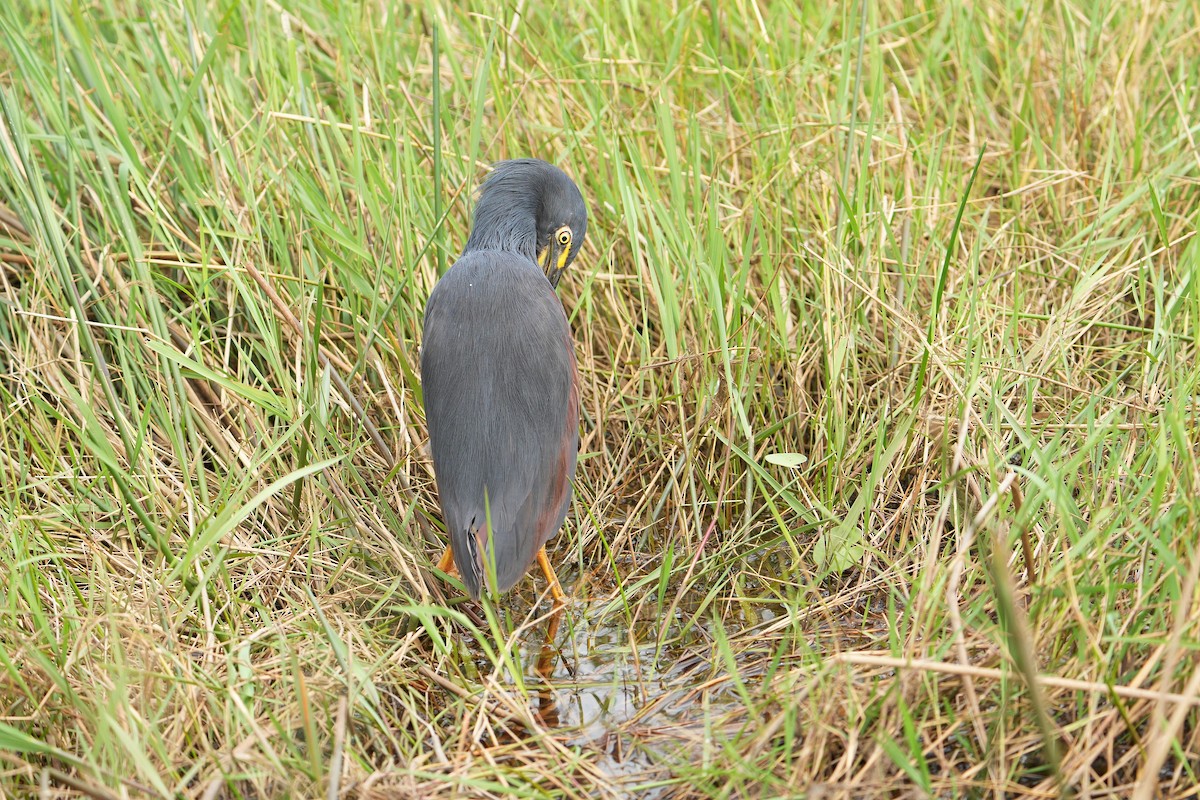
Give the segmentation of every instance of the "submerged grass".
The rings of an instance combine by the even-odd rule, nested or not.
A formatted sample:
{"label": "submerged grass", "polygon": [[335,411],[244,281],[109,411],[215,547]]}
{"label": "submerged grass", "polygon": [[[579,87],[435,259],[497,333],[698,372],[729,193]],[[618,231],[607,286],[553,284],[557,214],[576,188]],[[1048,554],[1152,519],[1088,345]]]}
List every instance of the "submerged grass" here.
{"label": "submerged grass", "polygon": [[[1196,338],[1200,330],[1200,16],[1194,3],[753,3],[513,5],[139,2],[3,4],[0,23],[0,794],[47,796],[326,797],[1191,797],[1200,771],[1200,574]],[[559,289],[572,322],[582,379],[582,443],[575,509],[551,553],[576,601],[549,642],[543,585],[530,579],[498,605],[469,603],[431,572],[443,542],[424,438],[416,358],[424,298],[466,238],[473,192],[490,160],[529,154],[551,159],[577,178],[591,209],[587,248]]]}

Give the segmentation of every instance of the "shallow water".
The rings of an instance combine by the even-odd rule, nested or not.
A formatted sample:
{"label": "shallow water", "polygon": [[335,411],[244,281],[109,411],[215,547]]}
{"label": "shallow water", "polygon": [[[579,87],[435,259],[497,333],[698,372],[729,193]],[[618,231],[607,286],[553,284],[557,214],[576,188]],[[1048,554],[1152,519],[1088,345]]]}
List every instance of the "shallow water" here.
{"label": "shallow water", "polygon": [[[722,731],[730,738],[747,734],[748,711],[720,654],[715,617],[734,660],[735,678],[748,684],[761,681],[766,665],[781,651],[789,669],[805,662],[820,662],[822,654],[878,647],[886,638],[884,592],[851,592],[853,600],[815,585],[801,602],[794,598],[800,587],[762,564],[730,590],[736,601],[723,598],[709,606],[699,593],[666,598],[660,606],[641,586],[626,605],[613,585],[594,583],[582,587],[567,579],[579,594],[591,593],[594,600],[570,600],[556,623],[546,619],[532,626],[519,646],[530,710],[546,731],[567,748],[578,748],[593,767],[629,796],[661,798],[682,787],[666,784],[680,765],[697,763],[721,745]],[[513,623],[535,608],[546,611],[531,591],[512,593],[503,603]],[[750,694],[765,701],[773,690],[755,684]]]}
{"label": "shallow water", "polygon": [[[649,743],[657,737],[647,734],[660,727],[676,727],[684,723],[689,702],[678,708],[672,700],[695,684],[678,661],[658,667],[665,660],[651,634],[641,643],[631,643],[630,629],[619,619],[601,619],[599,605],[573,604],[565,610],[551,648],[544,644],[541,632],[529,638],[522,650],[533,710],[542,724],[558,734],[563,744],[590,752],[590,762],[615,783],[633,785],[667,777],[674,755]],[[644,788],[637,796],[651,798],[662,796],[666,787]]]}

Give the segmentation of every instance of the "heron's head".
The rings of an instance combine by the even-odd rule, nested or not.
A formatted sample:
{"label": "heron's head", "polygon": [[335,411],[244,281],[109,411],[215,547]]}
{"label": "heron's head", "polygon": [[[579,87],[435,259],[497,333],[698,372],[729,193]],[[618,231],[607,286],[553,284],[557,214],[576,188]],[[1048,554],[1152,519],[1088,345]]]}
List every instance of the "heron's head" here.
{"label": "heron's head", "polygon": [[539,159],[518,159],[497,163],[482,187],[467,249],[509,249],[521,252],[537,262],[554,286],[577,255],[584,241],[587,225],[587,210],[578,187],[561,169]]}

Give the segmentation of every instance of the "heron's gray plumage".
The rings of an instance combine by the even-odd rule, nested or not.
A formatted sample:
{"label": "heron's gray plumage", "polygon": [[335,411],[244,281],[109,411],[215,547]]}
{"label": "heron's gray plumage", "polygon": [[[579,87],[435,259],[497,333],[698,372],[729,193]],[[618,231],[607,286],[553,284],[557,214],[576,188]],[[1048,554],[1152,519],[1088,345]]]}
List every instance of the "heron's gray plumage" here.
{"label": "heron's gray plumage", "polygon": [[[578,379],[568,323],[559,298],[535,258],[544,238],[562,224],[579,225],[568,259],[572,259],[582,241],[587,215],[577,188],[561,171],[541,161],[502,162],[483,186],[468,247],[432,291],[426,308],[421,356],[421,374],[425,409],[439,497],[459,574],[472,597],[480,596],[484,569],[495,568],[495,590],[504,592],[521,578],[541,548],[561,527],[569,507],[578,446]],[[491,551],[486,551],[487,519],[491,518]]]}

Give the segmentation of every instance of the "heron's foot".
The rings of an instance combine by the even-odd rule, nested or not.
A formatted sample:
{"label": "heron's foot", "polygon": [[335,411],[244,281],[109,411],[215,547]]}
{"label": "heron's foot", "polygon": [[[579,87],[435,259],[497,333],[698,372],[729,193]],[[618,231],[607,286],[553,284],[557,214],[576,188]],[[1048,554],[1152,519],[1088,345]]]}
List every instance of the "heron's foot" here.
{"label": "heron's foot", "polygon": [[436,568],[442,572],[452,576],[457,576],[457,569],[454,561],[452,548],[448,545],[438,563]]}
{"label": "heron's foot", "polygon": [[551,594],[554,601],[555,605],[560,607],[565,605],[568,598],[562,589],[559,581],[543,547],[538,552],[537,557],[537,561],[548,582]]}

